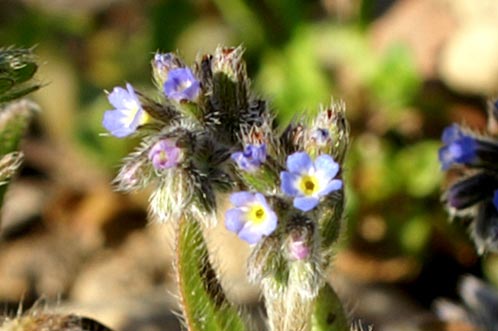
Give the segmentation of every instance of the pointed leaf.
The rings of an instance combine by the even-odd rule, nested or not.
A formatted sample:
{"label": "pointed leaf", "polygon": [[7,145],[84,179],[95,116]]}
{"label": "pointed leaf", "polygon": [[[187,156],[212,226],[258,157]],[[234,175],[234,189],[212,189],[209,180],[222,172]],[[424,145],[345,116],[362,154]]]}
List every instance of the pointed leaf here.
{"label": "pointed leaf", "polygon": [[345,312],[339,299],[332,287],[327,283],[320,291],[318,296],[314,304],[314,309],[312,317],[312,331],[349,331],[349,324]]}

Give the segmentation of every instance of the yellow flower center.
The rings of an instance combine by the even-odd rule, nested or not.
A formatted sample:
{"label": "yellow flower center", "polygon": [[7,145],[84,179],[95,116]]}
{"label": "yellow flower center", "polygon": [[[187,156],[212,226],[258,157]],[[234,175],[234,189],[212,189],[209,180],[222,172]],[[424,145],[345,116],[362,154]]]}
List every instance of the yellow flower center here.
{"label": "yellow flower center", "polygon": [[319,188],[319,184],[317,179],[315,176],[305,175],[301,178],[299,185],[300,190],[304,195],[308,196],[312,195],[317,192]]}
{"label": "yellow flower center", "polygon": [[139,125],[143,125],[147,123],[151,120],[151,117],[147,112],[143,111],[143,113],[141,115],[140,122],[139,120]]}
{"label": "yellow flower center", "polygon": [[161,161],[162,162],[166,162],[168,160],[168,156],[166,152],[163,150],[161,150],[159,154],[159,158]]}
{"label": "yellow flower center", "polygon": [[[141,109],[139,105],[135,103],[131,103],[127,105],[129,110],[127,116],[128,117],[125,117],[124,121],[128,126],[132,124],[137,114]],[[143,111],[142,112],[138,121],[138,126],[144,125],[145,124],[149,122],[151,118],[149,114],[147,112]]]}
{"label": "yellow flower center", "polygon": [[263,223],[266,218],[266,212],[264,208],[261,204],[255,204],[251,206],[249,211],[248,212],[248,219],[251,223],[258,224]]}

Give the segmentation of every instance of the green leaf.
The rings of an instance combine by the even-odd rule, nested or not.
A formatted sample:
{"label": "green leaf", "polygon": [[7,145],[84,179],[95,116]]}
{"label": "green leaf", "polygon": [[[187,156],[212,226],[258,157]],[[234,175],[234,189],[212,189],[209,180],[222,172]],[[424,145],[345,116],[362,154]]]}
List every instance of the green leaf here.
{"label": "green leaf", "polygon": [[6,48],[8,49],[0,49],[0,103],[10,101],[19,98],[40,88],[41,84],[31,81],[38,68],[35,56],[30,49]]}
{"label": "green leaf", "polygon": [[226,298],[215,272],[210,263],[207,248],[202,233],[199,222],[190,215],[186,215],[179,222],[176,230],[175,261],[176,273],[179,290],[181,306],[186,327],[190,331],[221,331],[225,330],[236,331],[246,330],[245,324],[239,315],[237,310]]}
{"label": "green leaf", "polygon": [[320,291],[315,303],[312,318],[312,331],[349,331],[349,323],[339,298],[333,289],[329,284],[326,284]]}
{"label": "green leaf", "polygon": [[27,101],[19,101],[8,105],[8,106],[0,110],[0,156],[13,152],[17,150],[21,139],[23,136],[32,116],[35,105]]}
{"label": "green leaf", "polygon": [[0,77],[0,95],[2,95],[11,89],[14,84],[14,80],[8,77]]}
{"label": "green leaf", "polygon": [[19,145],[22,138],[29,124],[35,105],[25,100],[8,104],[8,106],[0,110],[0,210],[3,203],[4,196],[8,185],[9,179],[13,176],[20,165],[22,158],[22,154],[18,153]]}

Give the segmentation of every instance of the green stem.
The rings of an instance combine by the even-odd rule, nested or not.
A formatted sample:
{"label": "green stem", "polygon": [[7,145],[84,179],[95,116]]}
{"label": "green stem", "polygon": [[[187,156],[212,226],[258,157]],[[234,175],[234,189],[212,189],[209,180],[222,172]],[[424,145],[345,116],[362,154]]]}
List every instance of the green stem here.
{"label": "green stem", "polygon": [[226,298],[210,262],[206,244],[204,240],[199,222],[190,215],[185,215],[178,223],[176,231],[175,260],[175,268],[185,326],[190,331],[222,331],[226,330],[235,331],[245,331],[246,327],[237,310]]}

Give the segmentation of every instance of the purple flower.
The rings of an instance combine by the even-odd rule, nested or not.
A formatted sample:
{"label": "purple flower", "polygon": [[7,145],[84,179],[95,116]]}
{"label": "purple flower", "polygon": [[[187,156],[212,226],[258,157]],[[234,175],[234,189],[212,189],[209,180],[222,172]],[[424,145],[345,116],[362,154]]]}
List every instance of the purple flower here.
{"label": "purple flower", "polygon": [[177,147],[174,141],[170,139],[164,139],[155,143],[150,150],[148,156],[152,163],[154,167],[159,170],[168,169],[176,166],[181,161],[183,154],[181,149]]}
{"label": "purple flower", "polygon": [[147,122],[149,118],[148,114],[144,111],[138,98],[131,84],[126,83],[126,89],[116,86],[108,96],[109,101],[116,109],[105,111],[103,119],[103,126],[113,135],[119,138],[121,138],[129,135],[136,131],[137,127]]}
{"label": "purple flower", "polygon": [[313,162],[306,152],[297,152],[287,157],[287,169],[290,171],[284,171],[280,173],[281,185],[281,190],[286,194],[294,197],[293,206],[305,212],[314,208],[318,205],[320,198],[325,196],[334,191],[341,189],[343,184],[342,180],[334,179],[339,170],[339,166],[330,155],[325,154],[321,155]]}
{"label": "purple flower", "polygon": [[289,251],[292,257],[297,260],[303,260],[308,258],[311,252],[311,250],[305,238],[293,238],[293,239],[289,244]]}
{"label": "purple flower", "polygon": [[477,144],[476,140],[462,131],[458,125],[455,124],[445,129],[442,135],[442,140],[445,145],[439,149],[439,160],[441,163],[442,170],[446,170],[454,164],[456,163],[461,164],[468,164],[475,160],[477,156],[476,149],[477,151]]}
{"label": "purple flower", "polygon": [[176,68],[169,71],[167,79],[164,84],[164,92],[168,98],[178,101],[186,100],[190,101],[194,101],[197,97],[200,91],[200,83],[194,76],[191,70],[185,67],[186,68]]}
{"label": "purple flower", "polygon": [[242,152],[238,152],[232,153],[231,157],[237,164],[240,168],[246,171],[252,172],[258,169],[263,162],[265,162],[267,153],[265,143],[260,145],[247,145]]}
{"label": "purple flower", "polygon": [[271,209],[263,195],[259,193],[252,193],[243,191],[234,193],[230,196],[230,200],[234,207],[228,210],[225,215],[225,225],[228,230],[237,234],[243,240],[251,244],[255,244],[265,235],[270,235],[276,229],[277,223],[277,214]]}

